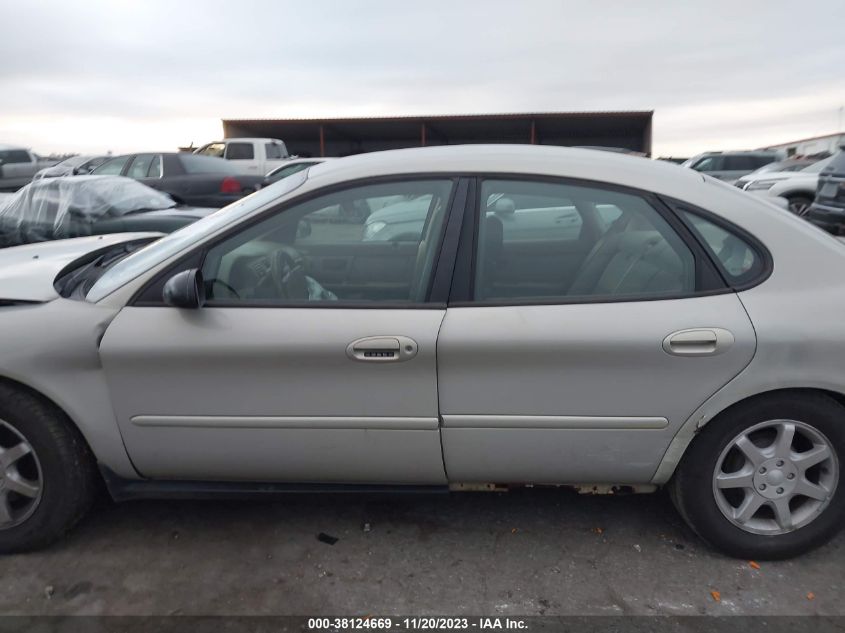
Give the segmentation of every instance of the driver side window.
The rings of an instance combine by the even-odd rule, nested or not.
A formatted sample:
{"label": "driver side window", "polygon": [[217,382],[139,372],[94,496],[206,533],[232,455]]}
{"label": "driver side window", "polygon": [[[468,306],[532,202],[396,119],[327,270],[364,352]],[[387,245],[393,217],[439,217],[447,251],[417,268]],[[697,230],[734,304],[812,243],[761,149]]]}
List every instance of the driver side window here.
{"label": "driver side window", "polygon": [[361,186],[318,196],[277,213],[223,241],[209,250],[202,269],[208,305],[269,304],[293,304],[327,302],[367,302],[416,303],[425,301],[453,183],[449,180],[420,180]]}

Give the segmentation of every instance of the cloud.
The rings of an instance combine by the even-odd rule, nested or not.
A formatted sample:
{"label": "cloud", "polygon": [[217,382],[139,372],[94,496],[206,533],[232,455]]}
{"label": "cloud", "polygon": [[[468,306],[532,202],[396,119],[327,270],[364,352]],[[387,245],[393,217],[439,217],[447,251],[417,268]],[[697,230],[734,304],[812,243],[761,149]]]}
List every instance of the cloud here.
{"label": "cloud", "polygon": [[0,140],[29,144],[37,150],[126,151],[155,144],[164,149],[221,135],[220,118],[338,116],[588,110],[655,109],[655,152],[689,153],[716,147],[758,146],[789,139],[791,134],[834,132],[845,88],[840,61],[845,55],[840,26],[845,10],[841,0],[812,0],[802,4],[802,13],[815,15],[813,30],[797,37],[795,14],[767,2],[666,3],[653,1],[576,3],[486,0],[354,1],[313,0],[309,2],[191,0],[91,1],[81,5],[64,1],[34,0],[0,5],[0,22],[11,25],[0,43]]}

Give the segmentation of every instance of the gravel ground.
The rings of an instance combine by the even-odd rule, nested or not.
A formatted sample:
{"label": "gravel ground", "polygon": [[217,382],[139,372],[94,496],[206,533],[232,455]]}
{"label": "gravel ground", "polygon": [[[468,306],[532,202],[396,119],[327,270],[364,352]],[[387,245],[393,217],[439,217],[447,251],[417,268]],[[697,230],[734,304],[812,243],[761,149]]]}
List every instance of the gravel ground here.
{"label": "gravel ground", "polygon": [[[304,614],[605,615],[654,614],[845,615],[845,535],[803,558],[774,563],[733,560],[712,552],[684,526],[664,494],[614,497],[579,496],[566,491],[532,489],[508,493],[396,496],[289,496],[270,501],[163,501],[120,504],[101,503],[69,537],[46,551],[0,558],[0,613],[33,615]],[[332,545],[318,539],[320,533],[339,539]]]}

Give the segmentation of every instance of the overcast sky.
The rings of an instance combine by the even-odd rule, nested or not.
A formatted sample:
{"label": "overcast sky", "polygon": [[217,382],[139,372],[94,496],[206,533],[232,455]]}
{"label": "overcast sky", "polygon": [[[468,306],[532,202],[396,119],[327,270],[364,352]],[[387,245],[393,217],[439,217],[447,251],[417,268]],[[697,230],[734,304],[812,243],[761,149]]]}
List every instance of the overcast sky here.
{"label": "overcast sky", "polygon": [[113,0],[0,0],[0,142],[23,144],[39,152],[124,152],[203,143],[222,136],[221,118],[301,117],[643,109],[654,110],[654,155],[688,155],[710,149],[750,148],[837,131],[845,98],[845,1],[807,0],[800,2],[708,2],[472,0],[295,0],[178,0],[117,1]]}

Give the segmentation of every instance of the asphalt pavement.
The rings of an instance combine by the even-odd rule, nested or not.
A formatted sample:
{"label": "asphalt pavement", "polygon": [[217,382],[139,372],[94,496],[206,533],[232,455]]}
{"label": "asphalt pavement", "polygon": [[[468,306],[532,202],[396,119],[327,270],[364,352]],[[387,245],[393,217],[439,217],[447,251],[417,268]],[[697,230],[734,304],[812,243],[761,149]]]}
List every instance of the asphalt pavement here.
{"label": "asphalt pavement", "polygon": [[801,558],[780,562],[734,560],[713,552],[685,527],[665,495],[581,496],[562,490],[529,489],[507,493],[455,493],[450,495],[376,496],[288,496],[269,501],[144,501],[116,504],[104,501],[65,539],[47,550],[0,558],[0,614],[212,615],[255,614],[277,615],[450,614],[476,615],[781,614],[845,615],[845,536],[841,535],[825,547]]}

